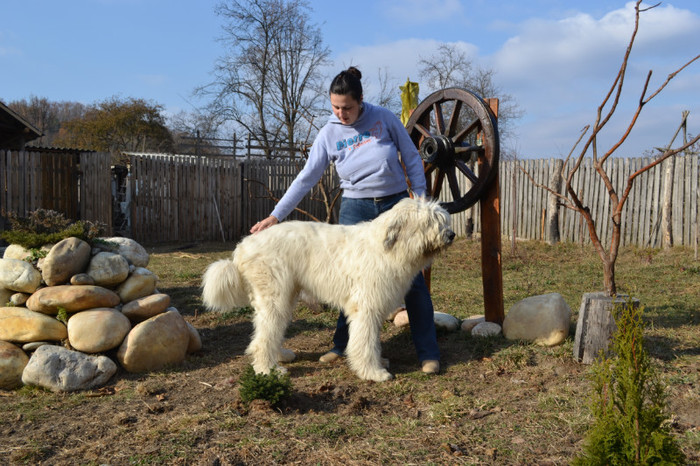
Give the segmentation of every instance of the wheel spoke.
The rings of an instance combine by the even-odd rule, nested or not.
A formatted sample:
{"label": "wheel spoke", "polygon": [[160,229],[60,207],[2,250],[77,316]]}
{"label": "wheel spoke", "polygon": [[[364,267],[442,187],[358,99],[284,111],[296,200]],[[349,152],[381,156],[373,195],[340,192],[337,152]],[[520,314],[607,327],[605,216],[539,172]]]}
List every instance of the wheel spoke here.
{"label": "wheel spoke", "polygon": [[433,103],[433,109],[435,113],[435,120],[437,132],[439,134],[444,134],[445,132],[444,116],[443,115],[441,106],[439,102]]}
{"label": "wheel spoke", "polygon": [[455,134],[459,120],[459,116],[461,109],[462,105],[462,101],[458,100],[454,100],[455,104],[452,111],[448,125],[448,130],[446,135],[449,136]]}
{"label": "wheel spoke", "polygon": [[464,161],[457,159],[456,158],[455,163],[456,168],[462,173],[474,184],[478,183],[478,178],[476,175],[469,167]]}
{"label": "wheel spoke", "polygon": [[437,167],[437,165],[430,163],[424,165],[424,174],[427,176],[431,174]]}
{"label": "wheel spoke", "polygon": [[436,199],[440,197],[439,196],[441,192],[442,186],[444,179],[444,173],[442,170],[438,170],[433,185],[431,189],[431,193],[432,197]]}
{"label": "wheel spoke", "polygon": [[454,199],[459,199],[462,197],[457,177],[455,171],[454,167],[450,167],[446,172],[447,176],[451,194]]}
{"label": "wheel spoke", "polygon": [[429,130],[426,127],[419,123],[414,124],[414,129],[415,129],[423,136],[427,138],[432,137],[433,137]]}
{"label": "wheel spoke", "polygon": [[463,141],[466,137],[468,135],[476,130],[481,130],[481,122],[477,119],[473,120],[468,126],[461,130],[458,134],[454,136],[453,140],[455,143],[459,143]]}

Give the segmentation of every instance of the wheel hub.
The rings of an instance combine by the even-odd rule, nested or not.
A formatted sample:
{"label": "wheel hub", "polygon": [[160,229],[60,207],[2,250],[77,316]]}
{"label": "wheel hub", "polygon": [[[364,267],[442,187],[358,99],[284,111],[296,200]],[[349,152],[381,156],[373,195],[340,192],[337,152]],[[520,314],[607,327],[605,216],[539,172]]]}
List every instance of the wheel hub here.
{"label": "wheel hub", "polygon": [[423,140],[420,145],[419,152],[421,157],[424,162],[434,164],[442,167],[449,163],[453,160],[455,152],[455,147],[453,142],[449,137],[442,135],[437,135],[439,136],[428,137]]}

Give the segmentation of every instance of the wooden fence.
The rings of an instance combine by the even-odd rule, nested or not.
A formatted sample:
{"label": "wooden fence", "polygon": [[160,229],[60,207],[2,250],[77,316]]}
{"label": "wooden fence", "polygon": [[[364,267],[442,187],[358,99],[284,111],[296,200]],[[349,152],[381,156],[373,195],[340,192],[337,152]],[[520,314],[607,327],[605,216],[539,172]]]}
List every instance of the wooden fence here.
{"label": "wooden fence", "polygon": [[[169,241],[236,241],[246,234],[250,226],[270,213],[275,203],[287,189],[303,165],[299,159],[282,159],[148,155],[131,155],[129,182],[130,236],[146,245]],[[109,154],[85,153],[68,155],[0,151],[0,197],[2,209],[23,215],[37,208],[49,208],[65,212],[71,219],[74,212],[80,212],[77,218],[110,224],[112,216]],[[503,235],[521,239],[550,240],[547,221],[555,211],[558,215],[558,229],[561,241],[589,243],[588,233],[579,214],[554,203],[546,190],[535,187],[523,169],[539,184],[552,187],[558,158],[501,162],[499,166]],[[661,244],[661,207],[667,161],[638,177],[623,213],[622,244],[658,248]],[[672,225],[675,245],[697,246],[698,237],[699,160],[697,155],[677,156],[673,178]],[[602,184],[587,158],[574,178],[574,187],[592,212],[603,241],[609,241],[610,202]],[[290,219],[310,219],[309,214],[324,222],[328,217],[327,206],[338,193],[336,174],[331,167],[323,177],[324,190],[317,187],[299,204],[299,211],[290,214]],[[610,159],[606,168],[617,192],[621,193],[630,174],[650,162],[648,158]],[[455,229],[461,237],[481,230],[478,204],[470,210],[452,215]],[[337,221],[337,204],[330,218]],[[459,181],[465,186],[469,183],[464,179]]]}
{"label": "wooden fence", "polygon": [[[512,235],[514,231],[517,238],[550,240],[545,220],[552,214],[551,195],[546,190],[536,187],[522,170],[530,174],[539,185],[553,186],[556,159],[542,160],[529,160],[501,163],[502,231],[504,235]],[[661,225],[665,171],[671,161],[667,160],[634,179],[633,188],[622,212],[622,245],[636,245],[642,247],[660,247],[662,243],[662,230]],[[672,181],[672,229],[675,245],[696,246],[698,238],[698,178],[699,157],[695,155],[677,156]],[[596,231],[605,244],[610,240],[611,228],[611,210],[610,199],[602,181],[593,168],[591,159],[585,159],[572,181],[573,188],[578,193],[596,221]],[[650,163],[653,159],[645,158],[613,158],[606,163],[606,171],[612,182],[617,193],[621,196],[630,175]],[[591,239],[579,213],[557,205],[559,232],[561,241],[589,243]],[[563,169],[565,178],[573,162]],[[560,193],[564,193],[565,187],[563,182]]]}
{"label": "wooden fence", "polygon": [[[112,235],[112,205],[110,163],[110,155],[93,152],[65,151],[8,151],[0,150],[0,207],[2,211],[14,213],[24,218],[28,213],[37,209],[49,209],[63,213],[66,218],[73,220],[86,220],[100,222],[106,225],[106,235]],[[0,230],[5,229],[4,219],[0,217]]]}
{"label": "wooden fence", "polygon": [[[303,162],[298,159],[268,159],[171,155],[139,155],[130,155],[130,171],[129,180],[130,192],[131,236],[138,241],[149,244],[166,241],[236,241],[246,234],[251,225],[269,215],[275,203],[284,193],[303,166]],[[326,209],[317,188],[300,203],[299,208],[321,220],[326,220]],[[324,177],[324,182],[331,186],[336,184],[333,179],[333,173],[330,169]],[[310,219],[307,215],[297,212],[290,214],[290,219]]]}

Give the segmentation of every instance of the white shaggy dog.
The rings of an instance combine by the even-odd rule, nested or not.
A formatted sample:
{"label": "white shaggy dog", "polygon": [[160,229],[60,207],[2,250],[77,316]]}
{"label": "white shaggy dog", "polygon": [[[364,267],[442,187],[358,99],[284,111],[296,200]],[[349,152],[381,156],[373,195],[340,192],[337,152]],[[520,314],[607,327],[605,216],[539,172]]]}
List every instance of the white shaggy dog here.
{"label": "white shaggy dog", "polygon": [[276,368],[286,329],[290,322],[299,293],[305,292],[322,302],[341,308],[349,320],[349,341],[346,353],[351,368],[362,379],[380,381],[391,379],[392,375],[382,366],[380,334],[383,321],[403,300],[416,274],[430,263],[436,254],[452,243],[455,233],[451,230],[449,214],[435,202],[422,199],[405,199],[373,221],[349,226],[303,221],[288,221],[246,237],[238,244],[231,259],[217,261],[209,266],[203,277],[203,302],[211,309],[223,311],[250,305],[255,309],[253,338],[246,352],[252,356],[254,370],[258,373],[269,373],[272,368]]}

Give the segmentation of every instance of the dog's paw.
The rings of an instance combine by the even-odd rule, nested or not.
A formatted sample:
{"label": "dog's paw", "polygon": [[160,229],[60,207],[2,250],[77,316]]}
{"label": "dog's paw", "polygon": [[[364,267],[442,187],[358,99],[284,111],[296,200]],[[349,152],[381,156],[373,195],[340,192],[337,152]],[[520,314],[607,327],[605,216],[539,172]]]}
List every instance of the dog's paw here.
{"label": "dog's paw", "polygon": [[386,370],[382,369],[366,374],[364,378],[365,380],[369,380],[377,382],[382,382],[390,380],[394,378],[393,374],[392,374]]}

